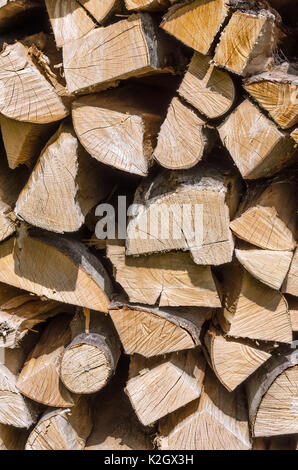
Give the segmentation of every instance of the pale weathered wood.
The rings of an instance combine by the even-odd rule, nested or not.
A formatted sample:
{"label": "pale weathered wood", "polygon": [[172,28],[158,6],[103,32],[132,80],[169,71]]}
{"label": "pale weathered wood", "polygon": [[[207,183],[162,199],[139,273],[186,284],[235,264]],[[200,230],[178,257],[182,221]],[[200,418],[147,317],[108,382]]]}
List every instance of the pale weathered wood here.
{"label": "pale weathered wood", "polygon": [[142,11],[158,11],[163,10],[167,8],[172,4],[176,3],[179,0],[125,0],[125,6],[127,10]]}
{"label": "pale weathered wood", "polygon": [[211,271],[210,266],[199,266],[194,263],[188,253],[177,252],[175,253],[166,253],[135,257],[135,258],[125,256],[125,250],[124,241],[116,240],[107,240],[107,255],[111,261],[114,267],[114,276],[117,282],[119,282],[129,297],[130,302],[152,305],[158,303],[160,307],[191,306],[213,307],[218,309],[221,305]]}
{"label": "pale weathered wood", "polygon": [[245,76],[264,71],[269,68],[273,60],[272,55],[277,43],[278,34],[275,22],[277,17],[271,11],[263,9],[259,11],[235,11],[221,35],[220,40],[216,48],[214,59],[215,64],[221,66],[234,73]]}
{"label": "pale weathered wood", "polygon": [[278,129],[274,122],[268,119],[250,100],[247,99],[240,104],[218,128],[219,134],[224,145],[231,155],[243,178],[248,179],[254,179],[272,176],[288,163],[295,150],[295,143],[291,137]]}
{"label": "pale weathered wood", "polygon": [[289,272],[282,287],[282,291],[285,293],[290,294],[296,296],[298,296],[298,250],[297,247],[290,267]]}
{"label": "pale weathered wood", "polygon": [[[26,185],[20,194],[15,207],[15,213],[28,223],[47,230],[60,233],[77,231],[84,224],[86,214],[109,193],[109,185],[103,174],[102,170],[96,163],[82,148],[71,126],[67,123],[63,123],[49,141],[43,150],[36,164]],[[60,202],[57,204],[57,197]]]}
{"label": "pale weathered wood", "polygon": [[158,132],[163,119],[163,111],[167,103],[167,94],[151,88],[136,86],[129,86],[95,95],[84,96],[73,103],[72,114],[75,131],[80,141],[85,148],[94,158],[103,163],[126,172],[143,176],[147,175],[153,159],[152,155],[157,139]]}
{"label": "pale weathered wood", "polygon": [[223,267],[220,279],[223,296],[222,300],[224,307],[223,311],[219,315],[220,323],[223,329],[229,336],[276,342],[287,343],[292,343],[292,332],[287,303],[285,299],[281,293],[261,283],[254,278],[240,265],[236,263]]}
{"label": "pale weathered wood", "polygon": [[163,451],[170,450],[251,450],[251,445],[248,424],[246,405],[245,399],[241,391],[228,392],[220,383],[216,378],[212,371],[208,368],[203,386],[201,397],[175,412],[160,421],[157,442],[159,449]]}
{"label": "pale weathered wood", "polygon": [[[298,128],[296,128],[291,134],[291,136],[296,143],[297,144],[298,144]],[[297,149],[297,145],[296,146]]]}
{"label": "pale weathered wood", "polygon": [[211,0],[206,2],[205,0],[197,0],[175,5],[174,5],[165,16],[161,25],[164,30],[178,39],[188,46],[203,54],[208,54],[221,27],[227,17],[229,9],[225,0]]}
{"label": "pale weathered wood", "polygon": [[78,0],[78,3],[80,3],[95,19],[100,24],[108,19],[112,13],[114,13],[117,9],[121,9],[122,0]]}
{"label": "pale weathered wood", "polygon": [[99,312],[90,312],[90,322],[86,325],[84,316],[82,312],[78,312],[71,323],[72,339],[71,343],[66,347],[61,361],[60,376],[63,383],[71,392],[78,394],[89,394],[94,393],[102,389],[107,384],[114,374],[116,369],[120,354],[120,343],[110,318]]}
{"label": "pale weathered wood", "polygon": [[34,238],[31,231],[31,236],[25,235],[10,239],[0,245],[0,281],[45,297],[70,304],[82,306],[103,312],[107,310],[111,289],[110,281],[107,274],[100,261],[88,251],[84,245],[77,241],[48,234],[40,234]]}
{"label": "pale weathered wood", "polygon": [[163,32],[158,32],[157,27],[153,20],[147,13],[137,15],[133,15],[126,19],[102,28],[97,28],[89,33],[85,37],[67,44],[63,48],[63,61],[66,80],[69,92],[84,92],[89,90],[94,91],[105,89],[118,84],[119,80],[159,72],[169,72],[173,71],[168,61],[166,39],[158,36]]}
{"label": "pale weathered wood", "polygon": [[189,65],[185,75],[178,90],[179,95],[186,100],[199,111],[211,119],[219,117],[228,112],[232,106],[235,99],[236,92],[233,80],[227,72],[216,67],[212,64],[210,64],[211,56],[205,56],[199,53],[195,52]]}
{"label": "pale weathered wood", "polygon": [[259,184],[252,186],[247,193],[234,220],[230,223],[230,227],[237,237],[266,250],[287,251],[293,251],[296,245],[295,239],[297,227],[297,211],[295,197],[293,197],[297,189],[296,183],[292,181],[282,179],[271,182],[265,185]]}
{"label": "pale weathered wood", "polygon": [[39,403],[50,406],[57,407],[71,407],[74,403],[72,396],[60,381],[59,373],[62,356],[65,345],[69,343],[70,337],[69,323],[72,318],[68,315],[61,315],[52,319],[43,333],[39,341],[29,355],[17,380],[17,388],[23,395]]}
{"label": "pale weathered wood", "polygon": [[90,434],[92,427],[92,421],[89,403],[85,397],[78,397],[74,406],[70,409],[63,409],[59,408],[55,410],[51,409],[46,410],[32,431],[27,441],[25,449],[28,450],[83,450],[87,439]]}
{"label": "pale weathered wood", "polygon": [[161,309],[118,302],[114,302],[109,307],[109,312],[119,336],[126,354],[140,354],[145,357],[150,357],[187,349],[192,349],[201,344],[200,339],[201,328],[204,323],[211,315],[211,310],[196,307],[190,308]]}
{"label": "pale weathered wood", "polygon": [[8,425],[0,424],[0,451],[5,450],[24,450],[26,439],[27,441],[27,435],[26,431]]}
{"label": "pale weathered wood", "polygon": [[196,165],[202,157],[207,144],[207,138],[203,132],[204,122],[192,109],[181,102],[179,98],[174,97],[170,104],[166,118],[162,125],[159,133],[157,145],[154,151],[154,156],[159,164],[166,168],[173,169],[185,169],[190,168]]}
{"label": "pale weathered wood", "polygon": [[294,332],[298,332],[298,298],[293,296],[287,296],[286,299],[288,303],[291,322],[292,328]]}
{"label": "pale weathered wood", "polygon": [[298,123],[298,101],[297,97],[298,89],[298,76],[291,69],[289,70],[289,64],[284,65],[269,71],[259,74],[244,81],[244,87],[257,102],[269,113],[272,118],[281,128],[286,129],[290,128]]}
{"label": "pale weathered wood", "polygon": [[153,182],[149,179],[138,188],[134,201],[136,208],[134,215],[128,223],[126,245],[126,255],[137,255],[176,250],[189,250],[195,262],[202,265],[218,265],[231,261],[233,250],[233,242],[229,227],[229,211],[232,216],[237,206],[239,194],[239,181],[232,172],[210,168],[208,165],[199,165],[190,171],[162,172],[155,178]]}
{"label": "pale weathered wood", "polygon": [[209,329],[205,337],[205,343],[208,349],[210,355],[212,367],[217,377],[229,392],[234,390],[262,365],[266,361],[272,356],[270,354],[257,348],[252,345],[247,344],[224,337],[221,332],[213,327],[214,328]]}
{"label": "pale weathered wood", "polygon": [[125,390],[138,417],[142,424],[147,425],[153,423],[162,417],[184,406],[191,401],[199,397],[201,393],[202,384],[205,372],[205,362],[201,353],[197,350],[184,351],[186,352],[173,353],[163,359],[155,358],[146,359],[138,355],[131,356],[130,371],[130,378],[127,383]]}
{"label": "pale weathered wood", "polygon": [[25,15],[32,12],[37,11],[41,8],[41,2],[37,0],[0,0],[0,31],[6,31],[17,23],[22,19],[26,19]]}

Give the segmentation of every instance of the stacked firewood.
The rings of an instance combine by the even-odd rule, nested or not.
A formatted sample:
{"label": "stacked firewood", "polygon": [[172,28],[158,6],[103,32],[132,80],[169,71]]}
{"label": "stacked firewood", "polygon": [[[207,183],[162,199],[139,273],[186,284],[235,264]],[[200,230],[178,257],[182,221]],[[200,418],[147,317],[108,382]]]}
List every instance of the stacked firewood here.
{"label": "stacked firewood", "polygon": [[0,2],[0,124],[2,133],[0,167],[0,449],[158,449],[162,450],[253,449],[296,449],[298,433],[298,276],[297,222],[298,152],[298,66],[294,55],[298,32],[296,0],[4,0]]}

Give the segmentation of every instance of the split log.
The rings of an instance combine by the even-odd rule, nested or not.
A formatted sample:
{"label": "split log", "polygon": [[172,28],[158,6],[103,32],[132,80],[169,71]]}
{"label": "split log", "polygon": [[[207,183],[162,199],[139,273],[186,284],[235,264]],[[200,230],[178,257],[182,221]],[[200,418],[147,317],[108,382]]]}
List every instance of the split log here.
{"label": "split log", "polygon": [[235,391],[230,393],[217,381],[214,374],[208,368],[206,375],[201,396],[198,400],[194,400],[189,404],[165,418],[159,424],[159,436],[157,440],[159,449],[163,451],[168,450],[250,450],[251,448],[245,399],[241,391]]}
{"label": "split log", "polygon": [[105,21],[118,9],[121,9],[121,0],[78,0],[78,3],[82,5],[98,23],[102,24]]}
{"label": "split log", "polygon": [[35,11],[39,10],[41,7],[41,2],[37,0],[1,0],[0,5],[0,32],[6,31],[23,19],[26,18],[26,15]]}
{"label": "split log", "polygon": [[26,439],[27,441],[27,435],[25,431],[15,427],[6,425],[0,424],[0,451],[5,450],[24,450]]}
{"label": "split log", "polygon": [[298,101],[297,97],[298,87],[298,76],[287,69],[290,69],[289,64],[283,65],[284,66],[274,68],[274,69],[255,76],[248,79],[244,82],[244,87],[257,102],[267,111],[268,111],[272,119],[283,129],[287,129],[294,126],[298,123]]}
{"label": "split log", "polygon": [[65,91],[59,82],[58,75],[53,72],[55,63],[52,63],[49,56],[37,49],[34,43],[30,46],[17,42],[13,44],[5,46],[0,54],[0,112],[7,117],[21,121],[42,124],[49,123],[60,120],[67,116],[68,112],[65,97]]}
{"label": "split log", "polygon": [[[72,128],[69,124],[63,123],[44,148],[36,164],[26,185],[20,194],[15,207],[15,213],[23,220],[33,225],[47,230],[60,233],[77,231],[84,223],[85,217],[90,210],[94,206],[108,194],[109,187],[101,169],[93,159],[82,149]],[[60,200],[57,205],[57,196]]]}
{"label": "split log", "polygon": [[287,303],[282,294],[278,291],[272,289],[256,280],[238,264],[234,263],[227,266],[222,269],[220,281],[222,290],[222,300],[224,307],[223,311],[219,314],[219,319],[222,329],[230,336],[237,338],[247,338],[266,341],[285,343],[292,343],[292,332]]}
{"label": "split log", "polygon": [[129,173],[146,176],[153,159],[152,154],[157,142],[157,136],[163,117],[163,109],[167,104],[167,93],[157,91],[151,88],[136,86],[128,86],[95,95],[84,96],[73,103],[72,115],[75,130],[80,141],[90,155],[100,162]]}
{"label": "split log", "polygon": [[228,16],[229,9],[225,0],[211,0],[207,2],[204,0],[195,0],[195,1],[174,5],[164,17],[161,27],[168,33],[172,35],[185,44],[195,50],[205,55],[209,53],[217,35]]}
{"label": "split log", "polygon": [[[298,144],[298,128],[294,130],[291,134],[292,139],[297,143],[295,144]],[[296,146],[297,149],[297,145]]]}
{"label": "split log", "polygon": [[0,281],[5,283],[54,300],[106,312],[111,292],[111,285],[107,274],[100,261],[91,254],[83,244],[77,241],[48,234],[39,233],[34,236],[31,230],[31,236],[23,235],[11,239],[0,245]]}
{"label": "split log", "polygon": [[298,358],[297,349],[283,355],[274,356],[253,374],[248,381],[246,387],[248,397],[249,415],[252,433],[255,437],[294,434],[298,433],[297,389],[298,379]]}
{"label": "split log", "polygon": [[285,293],[290,294],[296,296],[298,296],[298,250],[297,248],[293,257],[289,272],[282,287],[282,291]]}
{"label": "split log", "polygon": [[150,357],[183,350],[192,349],[200,345],[200,335],[202,326],[207,319],[212,315],[210,309],[197,308],[161,309],[135,305],[119,302],[114,302],[109,307],[109,312],[119,336],[126,354],[140,354],[145,357]]}
{"label": "split log", "polygon": [[61,47],[70,42],[82,37],[96,27],[95,23],[92,19],[90,15],[88,15],[84,8],[80,6],[79,2],[74,0],[45,0],[48,13],[54,34],[57,47]]}
{"label": "split log", "polygon": [[235,11],[232,16],[229,22],[223,31],[215,51],[214,64],[225,68],[229,71],[244,76],[255,74],[263,71],[269,68],[273,61],[273,52],[277,44],[278,38],[278,33],[276,25],[276,17],[272,11],[263,9],[259,11]]}
{"label": "split log", "polygon": [[233,250],[233,242],[231,233],[229,229],[229,211],[232,217],[238,203],[239,191],[239,181],[234,174],[228,171],[218,171],[203,164],[198,166],[190,171],[163,172],[158,175],[153,182],[149,179],[140,185],[136,193],[134,201],[136,209],[127,226],[126,255],[137,255],[176,250],[189,250],[196,264],[206,265],[218,265],[231,261]]}
{"label": "split log", "polygon": [[163,10],[167,8],[172,4],[173,4],[179,0],[125,0],[125,6],[127,10],[142,11],[158,11]]}
{"label": "split log", "polygon": [[231,113],[224,123],[218,127],[218,131],[221,138],[222,142],[229,152],[244,179],[254,179],[272,176],[288,164],[295,151],[295,143],[291,137],[278,129],[276,125],[265,116],[261,112],[250,100],[245,100]]}
{"label": "split log", "polygon": [[147,13],[137,15],[133,15],[126,19],[102,28],[97,28],[89,33],[85,37],[67,44],[63,48],[63,61],[66,80],[69,92],[84,93],[98,91],[117,85],[120,80],[159,72],[173,72],[167,53],[168,47],[168,39],[163,37],[152,19]]}
{"label": "split log", "polygon": [[145,359],[141,356],[135,355],[131,357],[130,370],[130,377],[127,383],[125,390],[138,417],[143,425],[148,425],[153,423],[164,416],[184,406],[191,401],[199,397],[201,393],[202,384],[205,372],[205,362],[201,353],[197,350],[184,351],[186,352],[173,353],[164,359],[154,358]]}
{"label": "split log", "polygon": [[216,375],[219,380],[229,392],[233,391],[262,365],[266,361],[272,356],[270,354],[254,346],[225,337],[214,327],[209,330],[205,336],[205,342],[210,356],[212,367]]}
{"label": "split log", "polygon": [[35,160],[45,143],[54,132],[56,125],[51,123],[49,124],[37,124],[17,121],[3,116],[0,116],[1,130],[9,167],[13,170],[20,165],[23,164],[29,167],[33,164]]}
{"label": "split log", "polygon": [[296,191],[296,186],[295,182],[287,180],[274,180],[266,185],[259,184],[254,186],[248,191],[236,217],[229,225],[237,237],[266,250],[281,251],[293,251],[296,245],[295,238],[297,227],[297,211],[295,199],[293,195]]}
{"label": "split log", "polygon": [[19,391],[25,396],[39,403],[54,407],[71,407],[74,403],[72,396],[60,381],[59,373],[62,356],[65,346],[70,342],[70,335],[69,324],[71,317],[68,315],[61,315],[51,320],[38,342],[29,355],[20,373],[16,384]]}
{"label": "split log", "polygon": [[194,53],[191,62],[178,90],[179,95],[186,100],[200,112],[210,119],[217,118],[227,113],[231,108],[235,99],[236,92],[233,80],[227,72],[216,67],[212,63],[210,66],[211,57],[203,55],[199,53]]}
{"label": "split log", "polygon": [[287,274],[294,254],[290,251],[274,251],[270,250],[256,249],[250,247],[243,249],[235,249],[235,255],[238,260],[250,274],[263,283],[274,289],[280,289]]}
{"label": "split log", "polygon": [[200,161],[207,146],[207,139],[203,132],[204,122],[191,108],[182,103],[179,98],[174,97],[170,104],[166,118],[162,125],[159,133],[157,145],[154,152],[154,156],[158,163],[164,167],[173,170],[190,168],[194,166]]}
{"label": "split log", "polygon": [[97,392],[106,386],[115,372],[120,355],[120,343],[110,318],[101,313],[95,312],[91,312],[87,325],[83,313],[77,313],[71,323],[72,341],[66,348],[63,355],[61,363],[60,376],[63,383],[71,392],[78,394],[89,394]]}
{"label": "split log", "polygon": [[289,310],[291,321],[292,328],[294,332],[298,332],[298,298],[293,296],[287,296],[287,301],[289,306]]}
{"label": "split log", "polygon": [[114,268],[114,276],[117,282],[123,287],[129,298],[130,302],[152,305],[157,303],[161,307],[189,306],[210,307],[216,308],[221,307],[221,305],[211,271],[210,266],[198,266],[192,260],[189,254],[180,252],[157,254],[132,258],[125,256],[125,250],[124,241],[112,240],[108,240],[107,245],[107,255],[113,264]]}
{"label": "split log", "polygon": [[32,431],[27,441],[25,449],[28,450],[83,450],[87,439],[91,432],[92,426],[92,421],[89,404],[85,397],[77,397],[75,406],[70,409],[48,409],[42,416],[37,424]]}

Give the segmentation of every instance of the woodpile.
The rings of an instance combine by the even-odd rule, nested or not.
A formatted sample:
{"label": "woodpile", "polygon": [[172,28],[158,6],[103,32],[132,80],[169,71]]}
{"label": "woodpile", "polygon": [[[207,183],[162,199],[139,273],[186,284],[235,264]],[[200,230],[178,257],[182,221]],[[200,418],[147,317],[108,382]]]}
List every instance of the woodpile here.
{"label": "woodpile", "polygon": [[298,102],[297,11],[294,0],[10,0],[0,2],[0,450],[256,450],[297,449],[298,427]]}

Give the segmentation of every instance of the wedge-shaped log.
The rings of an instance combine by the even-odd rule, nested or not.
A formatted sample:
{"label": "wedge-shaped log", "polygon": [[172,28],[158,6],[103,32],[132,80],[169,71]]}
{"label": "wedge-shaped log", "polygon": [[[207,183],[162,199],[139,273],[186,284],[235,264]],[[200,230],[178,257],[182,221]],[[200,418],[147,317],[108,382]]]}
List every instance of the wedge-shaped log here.
{"label": "wedge-shaped log", "polygon": [[164,359],[156,358],[152,358],[146,359],[138,355],[131,356],[130,371],[130,377],[125,390],[138,417],[143,425],[148,425],[155,422],[162,417],[184,406],[191,401],[199,397],[201,393],[202,384],[205,372],[205,362],[201,353],[197,350],[184,351],[186,352],[173,353]]}
{"label": "wedge-shaped log", "polygon": [[274,122],[270,120],[249,100],[245,100],[231,113],[224,123],[217,128],[222,141],[232,157],[241,174],[244,179],[254,179],[272,176],[283,168],[289,161],[295,151],[295,142],[291,137],[278,129]]}
{"label": "wedge-shaped log", "polygon": [[195,52],[188,67],[187,71],[178,90],[179,95],[186,100],[199,111],[205,115],[209,119],[217,118],[228,112],[232,106],[236,95],[235,87],[232,79],[228,73],[216,67],[212,63],[210,66],[211,57]]}
{"label": "wedge-shaped log", "polygon": [[203,132],[204,121],[189,107],[182,103],[179,98],[174,97],[170,104],[166,118],[162,125],[159,133],[157,145],[154,152],[154,156],[159,164],[166,168],[173,169],[185,169],[190,168],[196,165],[202,157],[207,144],[207,139]]}
{"label": "wedge-shaped log", "polygon": [[115,372],[120,354],[120,343],[110,318],[101,313],[87,311],[88,323],[82,312],[77,313],[71,323],[72,342],[65,348],[61,363],[60,376],[63,383],[71,392],[78,394],[89,394],[94,393],[102,389],[109,381]]}
{"label": "wedge-shaped log", "polygon": [[126,255],[137,255],[176,250],[189,250],[195,262],[202,265],[218,265],[231,261],[233,250],[233,242],[229,227],[229,211],[232,217],[238,203],[237,186],[239,190],[239,180],[229,171],[218,170],[202,164],[187,172],[161,172],[153,181],[148,180],[140,185],[136,193],[134,201],[136,208],[134,215],[130,220],[127,228]]}
{"label": "wedge-shaped log", "polygon": [[298,88],[298,76],[286,70],[285,66],[281,67],[277,67],[270,71],[259,74],[244,81],[244,87],[257,102],[267,111],[268,111],[271,117],[281,128],[286,129],[290,128],[298,123],[298,102],[297,98]]}
{"label": "wedge-shaped log", "polygon": [[89,404],[85,397],[78,397],[75,404],[70,410],[61,408],[57,409],[50,409],[46,410],[32,431],[27,441],[25,449],[28,450],[83,450],[87,439],[91,432],[92,428],[92,421]]}
{"label": "wedge-shaped log", "polygon": [[208,54],[220,29],[227,17],[229,9],[225,0],[211,0],[207,2],[204,0],[195,0],[195,1],[174,5],[168,12],[163,19],[161,26],[164,30],[178,39],[191,48],[203,54]]}
{"label": "wedge-shaped log", "polygon": [[[47,230],[60,233],[77,231],[84,223],[85,217],[92,207],[107,195],[109,188],[102,171],[97,164],[84,150],[80,145],[72,128],[69,124],[63,123],[44,148],[36,164],[26,185],[20,194],[15,207],[15,213],[28,223]],[[60,201],[57,205],[57,196]]]}
{"label": "wedge-shaped log", "polygon": [[96,20],[100,24],[108,19],[114,11],[121,8],[121,0],[78,0],[78,1]]}
{"label": "wedge-shaped log", "polygon": [[179,0],[125,0],[125,6],[127,10],[144,11],[158,11],[166,9],[168,7],[178,1]]}
{"label": "wedge-shaped log", "polygon": [[289,310],[291,321],[292,328],[294,332],[298,332],[298,298],[293,296],[287,296],[287,301],[289,306]]}
{"label": "wedge-shaped log", "polygon": [[23,19],[27,17],[24,16],[38,10],[41,8],[41,2],[38,0],[1,0],[0,5],[0,31],[6,31]]}
{"label": "wedge-shaped log", "polygon": [[289,251],[274,251],[270,250],[256,249],[251,247],[243,249],[236,249],[235,254],[238,260],[250,274],[260,281],[272,288],[278,290],[280,289],[287,274],[293,257],[293,252]]}
{"label": "wedge-shaped log", "polygon": [[102,90],[116,85],[122,79],[160,72],[168,72],[173,71],[170,66],[166,52],[168,39],[161,37],[156,25],[148,14],[131,15],[128,19],[115,23],[103,28],[97,28],[84,37],[65,45],[63,49],[63,61],[66,80],[69,93]]}
{"label": "wedge-shaped log", "polygon": [[221,66],[234,73],[245,76],[264,71],[270,66],[273,60],[272,55],[277,42],[278,35],[275,22],[276,18],[272,11],[263,9],[260,11],[235,11],[232,16],[229,22],[223,31],[216,49],[214,59],[215,64]]}
{"label": "wedge-shaped log", "polygon": [[212,367],[217,377],[227,390],[230,392],[234,390],[252,374],[266,361],[272,356],[268,353],[248,344],[225,337],[220,331],[212,327],[207,333],[205,337],[205,343],[208,349],[211,361]]}
{"label": "wedge-shaped log", "polygon": [[119,336],[126,354],[140,354],[145,357],[150,357],[182,350],[192,349],[201,344],[200,340],[200,336],[202,325],[211,315],[211,309],[195,308],[161,309],[135,305],[124,303],[116,302],[109,305],[109,312]]}
{"label": "wedge-shaped log", "polygon": [[11,426],[0,424],[0,451],[5,450],[24,450],[25,445],[27,438],[27,434],[24,430]]}
{"label": "wedge-shaped log", "polygon": [[265,185],[259,184],[252,186],[246,195],[235,218],[230,224],[231,229],[237,237],[266,250],[281,251],[293,251],[296,245],[295,238],[297,227],[297,215],[296,204],[294,196],[297,190],[295,182],[288,180],[276,180]]}
{"label": "wedge-shaped log", "polygon": [[75,0],[46,0],[45,2],[54,34],[57,47],[61,47],[70,42],[82,37],[96,27],[96,25],[91,16],[87,14],[86,10]]}
{"label": "wedge-shaped log", "polygon": [[298,384],[298,360],[297,349],[288,351],[285,355],[281,354],[274,356],[268,361],[251,376],[246,385],[248,401],[250,423],[252,432],[254,437],[297,434],[298,430],[298,415],[297,406]]}
{"label": "wedge-shaped log", "polygon": [[229,393],[218,381],[212,371],[207,369],[201,397],[195,400],[183,408],[162,419],[159,425],[159,436],[157,440],[158,446],[160,450],[250,450],[251,448],[245,399],[241,391],[236,391]]}
{"label": "wedge-shaped log", "polygon": [[291,135],[292,139],[296,142],[297,145],[298,143],[298,128],[296,129],[293,131],[292,131]]}
{"label": "wedge-shaped log", "polygon": [[59,407],[71,407],[74,403],[72,396],[60,381],[59,373],[61,361],[65,345],[69,343],[70,337],[69,323],[72,318],[68,315],[61,315],[51,320],[38,342],[29,355],[17,380],[17,388],[23,395],[37,402],[48,406]]}
{"label": "wedge-shaped log", "polygon": [[221,307],[220,301],[212,275],[211,270],[209,266],[199,266],[194,263],[188,253],[180,253],[182,252],[157,254],[132,258],[125,256],[125,250],[124,241],[114,240],[108,240],[107,245],[107,255],[113,264],[114,268],[114,276],[121,285],[129,297],[130,302],[152,305],[158,303],[160,307],[189,306],[193,306],[212,307],[216,308]]}
{"label": "wedge-shaped log", "polygon": [[286,343],[292,343],[292,332],[287,303],[283,296],[280,292],[270,288],[256,280],[240,265],[235,262],[223,268],[221,274],[221,284],[223,296],[222,300],[224,307],[223,311],[219,314],[219,318],[222,329],[230,336],[237,338],[248,338],[258,340]]}
{"label": "wedge-shaped log", "polygon": [[105,312],[109,303],[109,298],[111,294],[111,286],[109,278],[100,261],[91,254],[84,245],[76,241],[52,235],[40,234],[36,237],[26,235],[16,238],[12,238],[0,245],[0,281],[42,296],[62,302],[86,307]]}
{"label": "wedge-shaped log", "polygon": [[296,249],[292,261],[289,271],[289,272],[286,278],[282,287],[282,291],[285,293],[290,294],[296,296],[298,296],[298,249]]}
{"label": "wedge-shaped log", "polygon": [[126,172],[142,176],[146,176],[153,159],[152,155],[157,140],[157,136],[163,117],[163,109],[167,104],[166,93],[156,91],[148,87],[127,86],[122,88],[94,95],[85,96],[77,100],[73,104],[72,116],[75,130],[80,141],[85,148],[94,158],[103,163]]}

